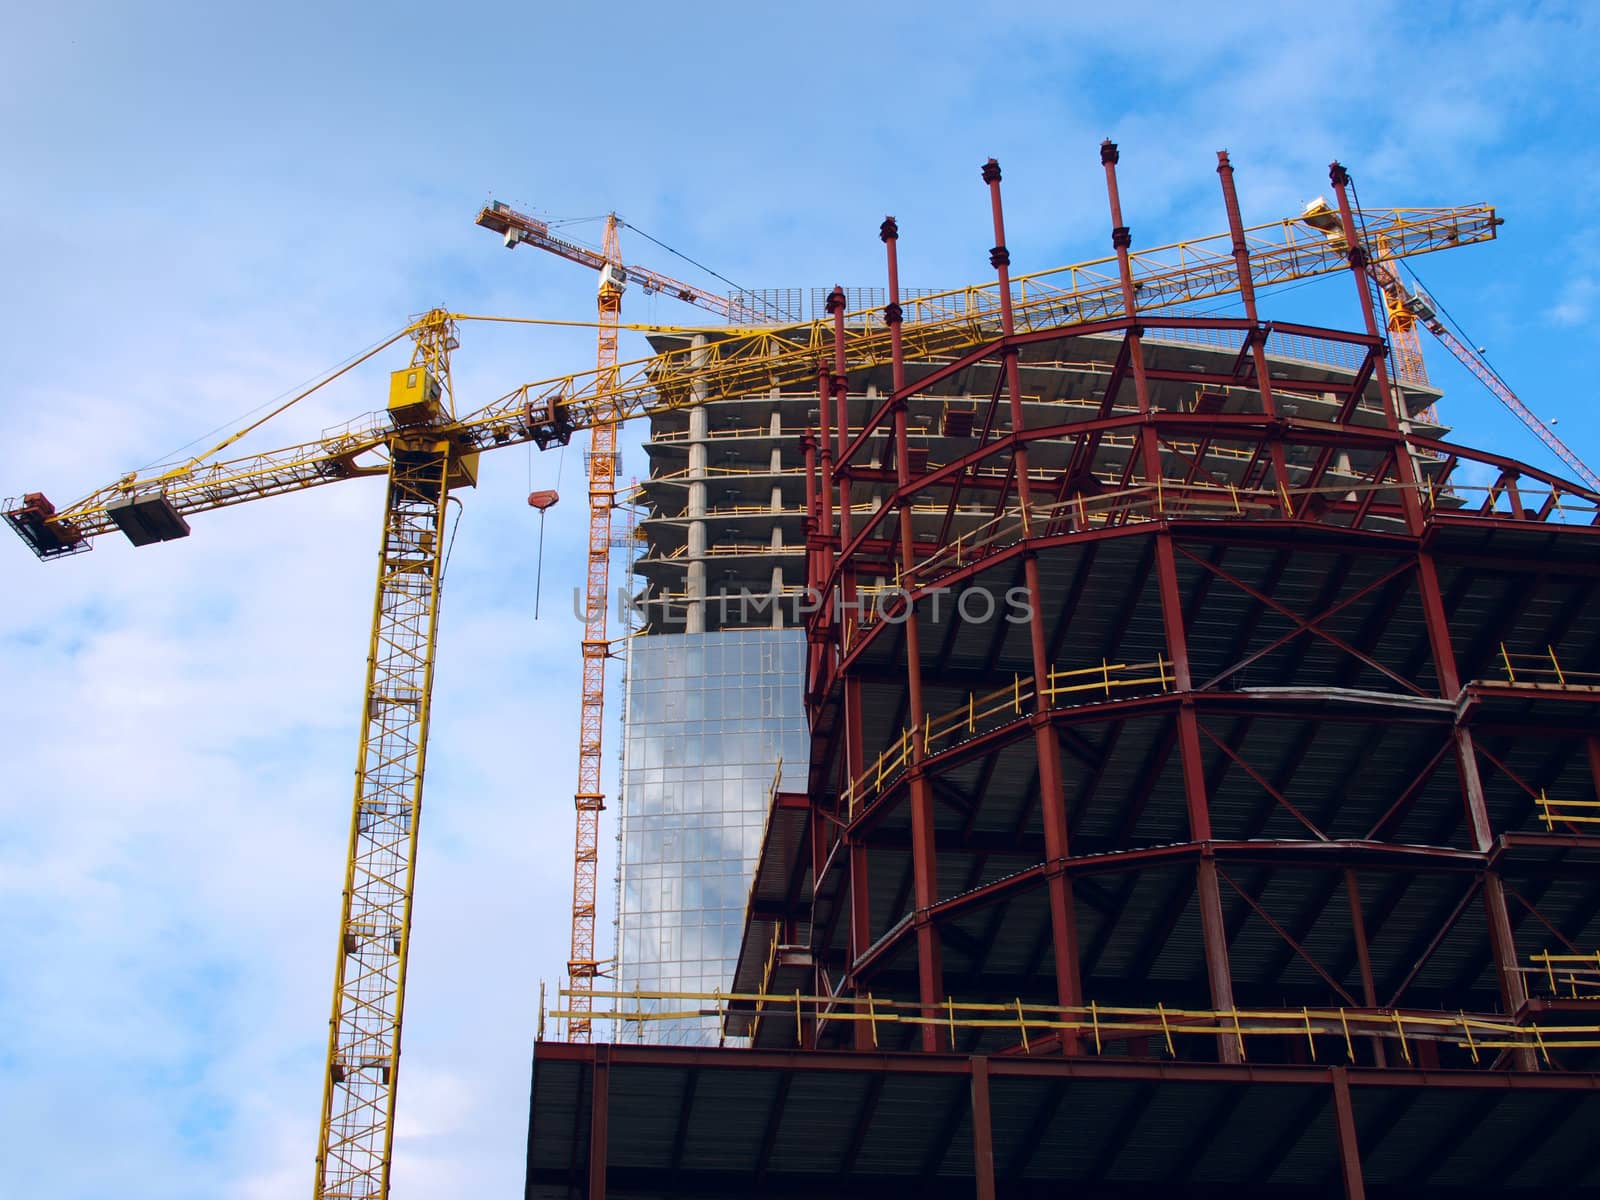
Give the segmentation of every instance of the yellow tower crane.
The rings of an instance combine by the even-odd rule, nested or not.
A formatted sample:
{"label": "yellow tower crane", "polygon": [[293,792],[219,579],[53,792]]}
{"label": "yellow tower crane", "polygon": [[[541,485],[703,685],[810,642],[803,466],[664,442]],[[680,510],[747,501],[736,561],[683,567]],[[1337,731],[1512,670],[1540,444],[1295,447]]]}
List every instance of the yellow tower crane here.
{"label": "yellow tower crane", "polygon": [[[601,786],[605,671],[610,648],[607,636],[611,518],[616,498],[618,413],[606,410],[605,399],[616,391],[618,330],[622,297],[629,282],[715,312],[737,323],[760,324],[759,314],[732,298],[725,298],[638,266],[623,266],[618,232],[623,223],[614,212],[606,216],[601,250],[553,235],[548,223],[496,202],[480,210],[475,223],[501,235],[508,250],[524,243],[598,271],[596,388],[603,400],[592,427],[588,467],[589,526],[583,636],[572,916],[568,969],[573,1013],[589,1012],[594,981],[600,970],[594,947],[600,813],[605,809]],[[592,1024],[585,1014],[568,1019],[569,1040],[588,1042]]]}
{"label": "yellow tower crane", "polygon": [[[37,491],[4,505],[4,519],[41,560],[90,550],[95,538],[119,529],[138,547],[187,536],[192,515],[356,477],[382,476],[387,486],[337,953],[314,1192],[318,1200],[384,1200],[389,1188],[411,910],[442,574],[442,517],[452,489],[475,484],[479,453],[508,445],[564,445],[576,431],[774,387],[809,383],[832,341],[825,323],[735,332],[701,346],[524,385],[466,415],[456,414],[449,367],[459,322],[490,319],[436,309],[206,452],[144,475],[131,472],[59,511]],[[223,453],[286,408],[409,336],[414,342],[409,365],[391,374],[387,410],[288,448],[228,458]],[[1122,313],[1121,287],[1110,258],[1014,278],[1016,328],[1040,332]],[[1140,294],[1151,309],[1231,294],[1239,288],[1231,234],[1166,245],[1134,255]],[[903,343],[908,357],[959,354],[997,337],[1000,296],[994,284],[919,298],[907,306]],[[1365,227],[1397,257],[1490,240],[1497,224],[1491,207],[1366,210]],[[1344,270],[1347,255],[1318,231],[1294,217],[1246,230],[1256,288]],[[851,321],[845,347],[849,370],[889,360],[888,331]]]}

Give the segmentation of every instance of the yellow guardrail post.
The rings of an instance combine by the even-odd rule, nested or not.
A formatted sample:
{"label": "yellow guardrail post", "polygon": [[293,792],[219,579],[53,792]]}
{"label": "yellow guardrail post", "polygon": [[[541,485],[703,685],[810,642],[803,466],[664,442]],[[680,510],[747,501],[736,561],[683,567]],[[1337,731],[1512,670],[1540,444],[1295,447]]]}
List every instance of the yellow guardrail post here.
{"label": "yellow guardrail post", "polygon": [[1509,656],[1503,641],[1500,645],[1500,650],[1502,659],[1509,682],[1515,684],[1516,680]]}

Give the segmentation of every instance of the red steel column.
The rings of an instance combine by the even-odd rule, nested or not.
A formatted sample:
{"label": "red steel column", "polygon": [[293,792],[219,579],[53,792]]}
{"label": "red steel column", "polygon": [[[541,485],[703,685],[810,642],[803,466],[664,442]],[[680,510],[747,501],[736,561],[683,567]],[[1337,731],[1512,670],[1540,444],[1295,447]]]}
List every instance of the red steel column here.
{"label": "red steel column", "polygon": [[[1419,593],[1442,696],[1453,701],[1460,693],[1461,685],[1434,559],[1430,551],[1418,543],[1417,572]],[[1497,872],[1485,872],[1484,900],[1489,929],[1491,956],[1495,964],[1502,1001],[1508,1013],[1517,1011],[1526,999],[1526,989],[1518,965],[1503,888]],[[1342,229],[1367,331],[1374,338],[1380,334],[1367,270],[1368,252],[1360,242],[1348,195],[1349,174],[1340,163],[1330,163],[1329,176],[1337,198]],[[1476,849],[1485,854],[1493,847],[1493,832],[1487,812],[1471,733],[1460,726],[1459,717],[1453,735],[1463,798]],[[1396,465],[1409,532],[1420,539],[1426,528],[1408,441],[1397,450]],[[1381,358],[1374,369],[1388,427],[1398,432],[1402,429],[1395,394],[1391,389],[1385,364]],[[1531,1049],[1514,1053],[1519,1069],[1536,1070],[1537,1063]]]}
{"label": "red steel column", "polygon": [[[1045,840],[1047,893],[1058,1004],[1065,1008],[1081,1007],[1083,999],[1074,897],[1066,866],[1070,852],[1065,794],[1058,739],[1050,715],[1049,681],[1052,665],[1048,651],[1043,596],[1036,553],[1029,549],[1023,558],[1024,582],[1030,608],[1028,624],[1036,700],[1031,720],[1038,764],[1041,813]],[[1005,237],[999,164],[991,157],[983,167],[982,178],[989,185],[995,243],[989,256],[997,274],[1004,346],[1002,351],[1013,434],[1021,437],[1026,427],[1017,350],[1010,342],[1016,331],[1009,279],[1009,255]],[[1025,536],[1032,533],[1031,485],[1027,444],[1019,440],[1014,455],[1019,507]],[[1062,1035],[1063,1052],[1073,1055],[1081,1050],[1081,1038],[1074,1032]]]}
{"label": "red steel column", "polygon": [[824,584],[832,569],[834,527],[833,506],[833,467],[831,401],[831,391],[829,377],[825,364],[818,363],[819,438],[818,512],[822,545],[821,562]]}
{"label": "red steel column", "polygon": [[[819,401],[824,418],[821,439],[824,493],[828,500],[827,518],[830,537],[833,529],[831,498],[835,475],[833,467],[835,444],[842,455],[848,440],[848,417],[843,320],[845,301],[842,288],[836,286],[827,298],[826,309],[833,319],[834,361],[831,373],[826,363],[819,364]],[[846,832],[849,891],[849,961],[845,983],[850,990],[855,986],[854,965],[872,944],[870,915],[869,856],[867,847],[857,842]],[[864,761],[860,680],[848,675],[842,680],[846,786],[862,775]],[[834,594],[832,553],[831,549],[820,586],[824,610],[836,614],[840,640],[834,652],[842,651],[845,623],[855,621],[854,572],[848,559],[839,560],[838,594]],[[850,520],[847,477],[840,477],[842,534],[836,545],[841,557],[848,541]],[[874,1033],[867,1022],[853,1022],[855,1047],[859,1049],[872,1049]],[[837,433],[831,418],[834,412],[840,413]],[[840,819],[848,822],[848,810],[837,813]]]}
{"label": "red steel column", "polygon": [[[806,546],[805,597],[826,586],[823,562],[824,552],[821,515],[821,492],[817,476],[818,472],[817,441],[809,426],[801,437],[805,475],[805,513],[803,530]],[[807,655],[802,694],[809,699],[817,694],[822,682],[822,669],[826,639],[811,616],[804,596],[796,611],[806,632]]]}
{"label": "red steel column", "polygon": [[995,1200],[995,1188],[988,1066],[987,1057],[973,1057],[970,1061],[971,1118],[973,1133],[974,1178],[976,1200]]}
{"label": "red steel column", "polygon": [[[1250,257],[1234,182],[1231,162],[1226,151],[1219,151],[1217,171],[1221,182],[1232,241],[1232,247],[1243,305],[1247,319],[1256,327],[1251,333],[1252,355],[1264,415],[1270,421],[1276,421],[1278,415],[1273,395],[1264,341],[1261,332],[1253,279],[1249,267]],[[1275,430],[1269,433],[1268,451],[1276,485],[1286,498],[1290,480],[1282,441]],[[1285,517],[1294,515],[1286,511]]]}
{"label": "red steel column", "polygon": [[[1356,281],[1361,311],[1368,336],[1381,338],[1372,295],[1372,286],[1367,267],[1369,260],[1367,251],[1359,238],[1348,196],[1349,175],[1341,163],[1330,163],[1329,177],[1336,194],[1342,230],[1352,274]],[[1417,487],[1417,478],[1408,440],[1396,453],[1396,471],[1401,487],[1401,497],[1409,531],[1415,536],[1422,534],[1424,523],[1421,499]],[[1381,398],[1386,425],[1391,431],[1402,432],[1401,420],[1383,356],[1378,356],[1373,375]]]}
{"label": "red steel column", "polygon": [[[1525,980],[1518,968],[1514,935],[1510,923],[1503,883],[1499,872],[1491,869],[1484,873],[1483,896],[1491,949],[1496,966],[1502,1006],[1507,1014],[1516,1014],[1524,1008],[1528,998]],[[1532,1048],[1520,1048],[1512,1052],[1512,1060],[1518,1070],[1535,1071],[1539,1069],[1538,1058]]]}
{"label": "red steel column", "polygon": [[849,414],[844,320],[846,301],[842,288],[835,286],[827,298],[826,310],[833,318],[833,368],[831,379],[834,400],[833,409],[837,422],[837,454],[836,483],[839,499],[839,577],[837,594],[827,597],[827,602],[834,605],[841,632],[841,648],[848,652],[854,640],[856,610],[856,578],[853,560],[843,555],[853,535],[853,518],[850,483],[850,470],[844,461],[849,439]]}
{"label": "red steel column", "polygon": [[[1183,609],[1171,532],[1164,520],[1160,520],[1155,535],[1155,558],[1165,637],[1173,665],[1175,691],[1182,696],[1177,717],[1178,742],[1192,840],[1202,844],[1196,882],[1210,995],[1214,1009],[1230,1012],[1234,1005],[1228,947],[1214,857],[1210,849],[1209,805],[1197,716],[1190,696],[1192,684]],[[1120,157],[1117,145],[1107,139],[1100,147],[1113,226],[1112,241],[1117,254],[1124,308],[1131,323],[1138,318],[1130,261],[1131,232],[1124,223],[1115,169]],[[1152,416],[1152,409],[1138,324],[1131,324],[1127,334],[1138,409],[1145,420],[1140,430],[1140,446],[1146,484],[1152,486],[1162,477],[1164,465]],[[1219,1057],[1225,1062],[1239,1062],[1240,1054],[1236,1040],[1222,1035],[1218,1040]]]}
{"label": "red steel column", "polygon": [[[1354,871],[1345,867],[1344,875],[1351,918],[1352,933],[1356,950],[1362,986],[1363,1005],[1370,1009],[1378,1008],[1374,974],[1371,962],[1363,909],[1358,880]],[[1386,1057],[1381,1038],[1374,1036],[1370,1042],[1376,1065],[1386,1066]]]}
{"label": "red steel column", "polygon": [[[909,716],[911,727],[911,762],[908,775],[911,809],[914,907],[913,917],[918,955],[919,998],[923,1017],[937,1017],[944,998],[941,949],[938,932],[928,913],[938,899],[934,809],[931,784],[925,773],[925,710],[920,654],[919,624],[915,606],[906,596],[905,627]],[[898,301],[897,226],[890,216],[879,229],[887,250],[889,301],[883,312],[891,334],[892,381],[894,390],[893,419],[897,485],[903,495],[898,507],[899,553],[902,574],[909,571],[915,561],[913,520],[908,489],[911,479],[904,377],[901,311]],[[935,1052],[941,1049],[938,1026],[926,1023],[920,1027],[923,1050]]]}
{"label": "red steel column", "polygon": [[1344,1067],[1332,1067],[1331,1072],[1334,1095],[1334,1106],[1340,1165],[1344,1183],[1344,1190],[1347,1200],[1365,1200],[1365,1189],[1347,1073]]}
{"label": "red steel column", "polygon": [[831,380],[835,401],[837,455],[838,465],[836,470],[840,509],[840,547],[847,545],[852,535],[852,514],[850,498],[850,472],[844,461],[849,442],[850,429],[844,320],[846,299],[842,288],[836,285],[827,297],[826,310],[833,318],[833,370]]}

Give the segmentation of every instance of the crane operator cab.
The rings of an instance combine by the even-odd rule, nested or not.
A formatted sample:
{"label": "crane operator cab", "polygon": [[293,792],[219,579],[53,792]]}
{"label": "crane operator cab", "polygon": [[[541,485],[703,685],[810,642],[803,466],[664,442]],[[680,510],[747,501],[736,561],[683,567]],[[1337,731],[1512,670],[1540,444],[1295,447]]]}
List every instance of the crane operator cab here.
{"label": "crane operator cab", "polygon": [[437,377],[423,365],[415,365],[406,369],[392,372],[389,399],[387,408],[391,419],[397,427],[402,427],[436,423],[441,414],[441,390]]}

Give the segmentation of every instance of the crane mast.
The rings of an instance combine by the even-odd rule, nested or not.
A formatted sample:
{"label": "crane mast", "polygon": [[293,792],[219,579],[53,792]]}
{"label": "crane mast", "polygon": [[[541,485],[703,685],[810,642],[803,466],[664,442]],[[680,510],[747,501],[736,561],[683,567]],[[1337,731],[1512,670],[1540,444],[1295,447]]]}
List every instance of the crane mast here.
{"label": "crane mast", "polygon": [[432,313],[417,333],[411,368],[391,377],[390,413],[397,426],[389,442],[388,483],[366,676],[329,1032],[314,1193],[318,1200],[341,1200],[388,1195],[413,892],[443,567],[444,516],[452,482],[470,482],[477,455],[465,453],[432,426],[449,394],[449,353],[456,345],[453,321]]}
{"label": "crane mast", "polygon": [[617,471],[617,426],[626,415],[619,401],[618,332],[622,296],[629,282],[721,314],[731,320],[756,321],[760,315],[733,299],[721,297],[640,266],[624,266],[620,252],[620,220],[615,213],[607,214],[600,251],[551,234],[548,223],[496,202],[481,209],[475,223],[501,235],[508,250],[525,243],[597,271],[597,353],[588,473],[589,521],[583,640],[571,938],[568,971],[571,994],[568,1040],[587,1043],[591,1035],[590,1011],[594,981],[600,971],[594,948],[600,813],[605,809],[601,785],[605,673],[608,655],[607,618],[612,512],[615,506]]}
{"label": "crane mast", "polygon": [[[601,785],[605,671],[608,654],[607,629],[611,513],[615,503],[618,413],[616,404],[618,323],[625,278],[622,271],[615,213],[607,216],[603,243],[605,262],[601,268],[597,293],[598,320],[596,386],[600,405],[592,431],[588,468],[589,520],[582,665],[578,786],[575,795],[576,820],[571,941],[568,969],[574,1012],[587,1014],[598,966],[595,955],[595,910],[597,886],[599,819],[605,805]],[[568,1019],[569,1040],[589,1041],[590,1022],[586,1015]]]}

